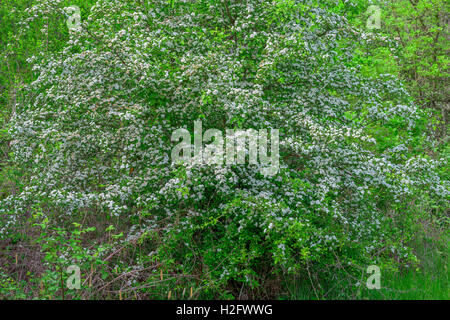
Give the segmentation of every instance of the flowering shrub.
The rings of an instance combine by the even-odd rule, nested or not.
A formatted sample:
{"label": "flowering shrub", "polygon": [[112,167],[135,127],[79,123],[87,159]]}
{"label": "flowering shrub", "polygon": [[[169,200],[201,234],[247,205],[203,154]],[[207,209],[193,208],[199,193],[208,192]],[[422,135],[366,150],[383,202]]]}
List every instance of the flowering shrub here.
{"label": "flowering shrub", "polygon": [[[123,221],[124,243],[141,243],[141,255],[134,263],[157,262],[170,274],[199,275],[202,292],[223,298],[231,294],[237,297],[242,285],[249,289],[265,286],[271,277],[289,274],[308,274],[312,282],[334,277],[334,267],[346,268],[339,275],[359,275],[359,268],[374,264],[394,268],[416,261],[407,243],[418,229],[421,212],[413,200],[426,189],[425,202],[438,203],[448,198],[448,182],[440,180],[436,172],[441,162],[418,152],[410,152],[421,133],[417,128],[423,116],[399,81],[387,74],[375,77],[363,76],[354,52],[367,38],[366,33],[352,27],[338,9],[334,10],[337,0],[318,1],[177,1],[155,0],[147,1],[98,0],[79,29],[70,31],[70,38],[60,52],[30,59],[36,79],[21,91],[11,130],[14,159],[24,173],[23,190],[0,201],[0,237],[7,238],[11,231],[22,227],[34,206],[39,205],[43,215],[53,221],[83,222],[85,218]],[[195,121],[200,119],[204,129],[278,129],[280,142],[280,169],[276,175],[262,175],[256,164],[213,165],[171,162],[172,132],[182,127],[192,132]],[[29,23],[50,14],[65,14],[60,1],[40,1],[30,11]],[[395,139],[386,141],[386,133],[395,133]]]}

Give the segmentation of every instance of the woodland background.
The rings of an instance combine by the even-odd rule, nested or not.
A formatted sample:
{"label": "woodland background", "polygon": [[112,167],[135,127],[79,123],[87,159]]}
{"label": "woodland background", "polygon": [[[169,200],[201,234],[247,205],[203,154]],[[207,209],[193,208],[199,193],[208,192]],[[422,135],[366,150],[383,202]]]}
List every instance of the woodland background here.
{"label": "woodland background", "polygon": [[[449,2],[444,0],[322,0],[125,1],[119,0],[0,0],[0,299],[448,299],[448,214],[449,32]],[[247,166],[220,168],[171,165],[165,155],[171,152],[170,132],[182,126],[192,130],[194,120],[202,118],[205,128],[280,128],[282,165],[279,174],[271,179],[258,175],[258,169]],[[369,264],[381,267],[381,290],[368,290],[365,286]],[[74,4],[81,9],[81,30],[70,31],[66,23],[69,14],[63,9]],[[68,289],[66,283],[70,264],[81,268],[81,290]],[[381,8],[381,29],[367,29],[371,4]]]}

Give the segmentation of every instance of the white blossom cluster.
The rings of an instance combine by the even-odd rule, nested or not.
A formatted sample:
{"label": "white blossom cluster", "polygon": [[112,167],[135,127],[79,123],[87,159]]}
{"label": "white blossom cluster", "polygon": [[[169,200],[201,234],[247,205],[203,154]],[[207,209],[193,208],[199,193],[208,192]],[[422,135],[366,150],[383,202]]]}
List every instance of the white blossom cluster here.
{"label": "white blossom cluster", "polygon": [[[289,1],[293,6],[288,10],[277,1],[252,0],[242,1],[178,1],[174,7],[166,0],[137,1],[99,0],[87,17],[82,17],[82,30],[71,32],[65,49],[49,58],[36,57],[33,62],[36,79],[26,88],[17,108],[11,131],[15,159],[26,173],[27,180],[23,190],[0,203],[0,215],[5,222],[0,230],[0,237],[7,237],[9,228],[35,204],[44,204],[47,215],[64,216],[87,211],[97,215],[141,217],[140,224],[131,228],[127,239],[136,239],[146,231],[158,230],[168,244],[179,234],[193,237],[196,232],[203,231],[217,242],[208,252],[220,262],[221,256],[228,260],[233,250],[223,236],[238,243],[248,241],[246,234],[253,230],[271,243],[273,256],[282,264],[301,259],[302,248],[317,256],[342,248],[362,247],[368,255],[386,246],[406,254],[400,242],[390,241],[387,227],[417,192],[428,192],[435,201],[448,198],[448,181],[440,181],[434,170],[439,162],[420,155],[414,158],[405,158],[418,112],[407,93],[394,77],[388,75],[370,79],[363,77],[353,58],[354,47],[362,35],[348,26],[346,19],[310,1]],[[192,124],[202,119],[204,128],[267,129],[278,128],[280,132],[280,170],[275,176],[262,176],[257,165],[179,165],[170,161],[172,132],[180,127],[192,132]],[[403,139],[393,148],[380,151],[377,128],[389,127],[398,118],[404,121]],[[44,1],[29,13],[40,18],[58,4],[53,1]],[[217,268],[221,278],[228,278],[236,265],[231,262]],[[249,247],[249,262],[259,249],[256,245]]]}

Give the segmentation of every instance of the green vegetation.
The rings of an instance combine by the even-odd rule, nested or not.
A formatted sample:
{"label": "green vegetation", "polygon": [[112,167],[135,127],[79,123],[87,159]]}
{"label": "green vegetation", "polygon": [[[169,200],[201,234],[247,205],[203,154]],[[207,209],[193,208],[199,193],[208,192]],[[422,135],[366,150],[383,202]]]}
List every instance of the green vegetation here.
{"label": "green vegetation", "polygon": [[[0,299],[449,299],[448,276],[449,197],[448,96],[448,1],[440,0],[275,0],[120,1],[102,0],[2,0],[0,8]],[[228,136],[227,130],[266,130],[273,139],[273,129],[279,130],[279,166],[275,175],[267,174],[261,163],[219,164],[172,161],[175,140],[172,134],[181,128],[193,133],[195,121],[201,120],[204,134],[209,128]],[[367,288],[368,266],[378,266],[381,271],[381,290]],[[71,288],[69,266],[76,266],[81,272],[80,290]],[[377,11],[366,10],[374,4],[380,9],[380,29],[368,28]],[[70,23],[77,22],[69,6],[80,7],[80,25],[69,30]]]}

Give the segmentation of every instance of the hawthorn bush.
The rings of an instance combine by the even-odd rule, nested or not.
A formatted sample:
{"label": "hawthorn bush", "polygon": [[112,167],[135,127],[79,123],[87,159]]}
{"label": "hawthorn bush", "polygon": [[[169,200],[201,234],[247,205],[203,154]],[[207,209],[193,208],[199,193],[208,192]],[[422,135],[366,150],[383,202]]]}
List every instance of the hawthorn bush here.
{"label": "hawthorn bush", "polygon": [[[62,49],[35,56],[27,62],[33,65],[34,80],[20,90],[9,133],[14,161],[22,176],[18,192],[0,201],[0,237],[6,239],[22,230],[31,230],[44,220],[46,228],[71,229],[70,225],[95,226],[96,232],[75,245],[96,246],[95,260],[87,248],[81,256],[60,256],[59,264],[106,259],[126,248],[109,268],[126,279],[120,288],[107,282],[115,277],[104,272],[91,289],[85,281],[83,287],[95,298],[106,285],[115,290],[135,291],[149,298],[183,296],[190,286],[190,296],[209,298],[271,298],[280,293],[282,280],[292,275],[301,277],[319,298],[357,286],[368,265],[378,265],[384,270],[413,267],[417,261],[409,243],[422,229],[420,221],[430,214],[428,208],[446,203],[449,181],[440,179],[437,173],[447,163],[430,157],[415,146],[422,140],[424,115],[398,80],[390,74],[370,75],[362,73],[356,51],[365,42],[378,36],[350,25],[344,12],[359,1],[313,0],[183,1],[153,0],[149,1],[99,0],[94,4],[78,30],[72,30]],[[280,170],[275,176],[262,176],[257,165],[211,165],[173,164],[170,157],[174,145],[170,134],[179,127],[193,131],[194,120],[202,119],[204,129],[280,129]],[[36,1],[22,27],[25,31],[34,21],[65,14],[62,1]]]}

